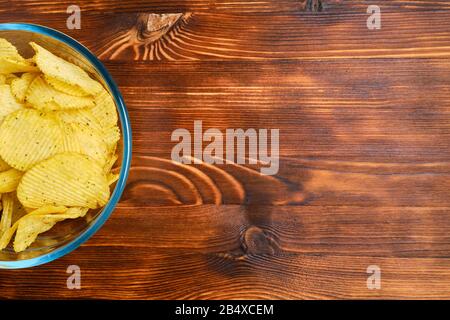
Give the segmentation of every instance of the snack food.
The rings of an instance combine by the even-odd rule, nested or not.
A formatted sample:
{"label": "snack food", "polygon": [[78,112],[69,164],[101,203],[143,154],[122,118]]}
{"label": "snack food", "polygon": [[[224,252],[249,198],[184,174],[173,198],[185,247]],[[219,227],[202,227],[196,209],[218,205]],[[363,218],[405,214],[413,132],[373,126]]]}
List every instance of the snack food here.
{"label": "snack food", "polygon": [[23,58],[13,44],[0,37],[0,250],[4,249],[13,241],[13,249],[17,252],[23,251],[35,241],[39,234],[49,230],[60,221],[84,217],[89,210],[102,208],[108,202],[110,195],[110,187],[118,178],[114,165],[117,159],[116,149],[120,136],[116,107],[110,93],[83,69],[55,55],[43,47],[35,43],[30,43],[36,54],[30,59]]}

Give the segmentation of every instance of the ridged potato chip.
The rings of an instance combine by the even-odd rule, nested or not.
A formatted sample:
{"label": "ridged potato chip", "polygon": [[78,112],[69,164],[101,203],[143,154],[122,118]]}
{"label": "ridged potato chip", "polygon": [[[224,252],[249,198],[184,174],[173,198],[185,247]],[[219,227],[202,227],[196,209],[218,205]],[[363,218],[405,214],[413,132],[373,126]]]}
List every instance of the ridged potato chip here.
{"label": "ridged potato chip", "polygon": [[100,166],[102,167],[106,164],[108,155],[108,147],[98,132],[94,130],[87,126],[82,125],[77,123],[73,123],[65,125],[64,150],[66,152],[74,152],[83,154],[89,156],[93,159],[97,161]]}
{"label": "ridged potato chip", "polygon": [[0,157],[12,167],[22,171],[28,170],[33,165],[49,157],[62,151],[63,139],[63,135],[59,120],[54,114],[41,112],[31,109],[23,109],[8,115],[0,126]]}
{"label": "ridged potato chip", "polygon": [[2,203],[2,214],[0,222],[0,238],[3,233],[4,233],[11,227],[14,205],[14,194],[12,193],[7,193],[3,194],[1,199]]}
{"label": "ridged potato chip", "polygon": [[111,185],[117,181],[118,180],[120,175],[118,174],[113,173],[109,173],[107,177],[108,181],[108,184]]}
{"label": "ridged potato chip", "polygon": [[46,206],[32,211],[17,221],[4,233],[0,236],[0,250],[3,250],[8,244],[11,240],[18,227],[21,220],[28,218],[35,215],[43,215],[48,214],[63,213],[67,211],[67,208],[63,206],[58,207],[52,206]]}
{"label": "ridged potato chip", "polygon": [[16,234],[13,246],[15,252],[21,252],[34,242],[38,235],[51,229],[58,222],[68,219],[75,219],[84,216],[88,210],[87,208],[68,208],[64,213],[41,214],[37,214],[27,216],[21,219],[18,223]]}
{"label": "ridged potato chip", "polygon": [[1,172],[11,169],[11,168],[1,157],[0,159],[0,172]]}
{"label": "ridged potato chip", "polygon": [[0,123],[2,122],[5,117],[11,113],[24,108],[25,106],[17,101],[12,94],[10,86],[6,84],[2,85],[0,85]]}
{"label": "ridged potato chip", "polygon": [[118,159],[118,156],[116,154],[112,154],[108,159],[104,167],[104,171],[105,173],[109,173],[112,169],[114,166],[114,165]]}
{"label": "ridged potato chip", "polygon": [[93,209],[103,206],[107,203],[110,193],[107,178],[103,171],[103,169],[96,161],[89,157],[78,153],[61,153],[39,163],[24,174],[17,188],[17,197],[24,206],[31,208],[38,208],[42,206],[50,205],[74,207],[85,207]]}
{"label": "ridged potato chip", "polygon": [[6,193],[10,192],[15,191],[24,173],[15,169],[9,169],[9,170],[2,172],[0,172],[0,193]]}
{"label": "ridged potato chip", "polygon": [[[73,148],[66,148],[65,150],[83,153],[99,160],[104,163],[109,154],[113,154],[121,135],[119,127],[116,125],[109,127],[103,128],[94,116],[93,117],[92,109],[78,109],[74,110],[66,110],[57,112],[58,115],[67,128],[66,141],[65,145],[71,145]],[[84,133],[89,135],[93,138],[91,143],[86,145],[85,150],[74,141],[74,135],[81,135]],[[100,157],[94,153],[88,152],[89,148],[92,151],[105,153]],[[104,144],[98,141],[99,136],[104,142]],[[91,140],[85,138],[81,140]],[[102,146],[106,145],[106,149],[107,150]]]}
{"label": "ridged potato chip", "polygon": [[12,74],[8,74],[4,76],[6,77],[5,80],[5,84],[10,85],[14,79],[18,79],[19,77],[14,74],[10,73]]}
{"label": "ridged potato chip", "polygon": [[37,75],[34,73],[25,73],[19,78],[13,79],[11,82],[11,91],[14,96],[19,102],[24,103],[25,101],[25,96],[28,89],[31,83]]}
{"label": "ridged potato chip", "polygon": [[91,110],[94,116],[103,128],[108,128],[117,125],[118,121],[117,109],[113,100],[110,94],[104,89],[102,89],[101,93],[95,96],[95,106]]}
{"label": "ridged potato chip", "polygon": [[90,108],[85,108],[81,109],[63,110],[55,112],[64,124],[74,124],[72,123],[78,124],[89,127],[98,132],[102,131],[102,127],[98,121],[94,116]]}
{"label": "ridged potato chip", "polygon": [[69,109],[77,109],[94,106],[94,99],[91,97],[75,97],[62,92],[55,89],[51,86],[40,76],[37,76],[31,83],[26,93],[26,101],[35,107],[36,109],[46,111],[51,111]]}
{"label": "ridged potato chip", "polygon": [[49,77],[79,88],[88,94],[94,95],[100,92],[103,88],[101,84],[89,76],[88,73],[81,68],[57,56],[33,42],[29,44],[34,48],[36,53],[34,58],[37,65],[42,72]]}
{"label": "ridged potato chip", "polygon": [[10,58],[18,60],[24,60],[24,59],[19,53],[16,47],[10,43],[10,42],[3,38],[0,38],[0,58]]}
{"label": "ridged potato chip", "polygon": [[0,56],[0,73],[5,74],[13,73],[30,72],[37,72],[40,70],[35,66],[33,65],[29,62],[25,60],[17,60],[10,58],[1,58]]}
{"label": "ridged potato chip", "polygon": [[44,77],[47,83],[57,90],[73,96],[82,97],[90,95],[88,94],[77,86],[72,85],[52,77],[45,75]]}

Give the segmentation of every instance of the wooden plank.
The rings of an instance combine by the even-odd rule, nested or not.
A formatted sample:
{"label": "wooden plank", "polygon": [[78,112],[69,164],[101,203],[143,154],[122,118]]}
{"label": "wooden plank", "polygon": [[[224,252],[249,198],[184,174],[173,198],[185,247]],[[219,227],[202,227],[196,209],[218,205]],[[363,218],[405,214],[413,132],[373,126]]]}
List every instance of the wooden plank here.
{"label": "wooden plank", "polygon": [[[230,299],[238,297],[242,299],[316,299],[345,298],[423,298],[435,299],[449,298],[448,288],[450,260],[446,258],[433,259],[423,258],[405,258],[355,257],[328,255],[256,255],[238,256],[218,254],[195,254],[166,250],[158,250],[135,247],[103,247],[99,256],[99,248],[83,247],[70,255],[48,266],[25,270],[16,270],[8,271],[8,276],[4,276],[5,270],[1,271],[0,285],[3,289],[0,294],[4,298],[104,298],[127,299]],[[67,290],[66,285],[67,276],[66,269],[69,264],[78,264],[81,269],[83,290]],[[381,269],[382,285],[381,290],[368,290],[366,284],[368,275],[365,270],[371,265],[378,265]]]}
{"label": "wooden plank", "polygon": [[[369,5],[379,5],[383,11],[391,11],[395,10],[408,11],[435,11],[448,9],[450,5],[447,1],[426,1],[422,0],[406,1],[402,0],[380,1],[372,0],[368,1],[352,0],[268,0],[261,1],[257,0],[173,0],[169,1],[157,0],[147,0],[144,2],[139,0],[119,1],[121,0],[107,1],[98,1],[80,0],[76,3],[84,11],[99,11],[104,13],[131,12],[143,12],[148,11],[160,13],[165,13],[177,11],[193,11],[198,12],[213,11],[233,13],[256,13],[309,12],[316,14],[318,13],[335,12],[343,13],[348,12],[365,12]],[[0,12],[7,12],[15,9],[32,14],[41,13],[66,13],[67,7],[72,4],[62,0],[49,1],[33,0],[28,0],[22,3],[12,3],[6,0],[0,1]]]}
{"label": "wooden plank", "polygon": [[0,13],[0,21],[24,21],[45,24],[60,30],[79,40],[104,60],[167,60],[171,61],[202,60],[260,60],[283,59],[305,60],[316,59],[371,58],[405,58],[446,57],[450,55],[448,22],[450,14],[448,10],[438,10],[430,14],[420,10],[408,11],[394,9],[382,14],[382,30],[368,30],[366,23],[368,16],[365,10],[341,14],[325,12],[318,15],[296,12],[261,14],[255,13],[241,14],[225,12],[171,11],[172,14],[185,14],[175,21],[154,15],[154,11],[134,13],[119,13],[87,12],[82,14],[82,28],[78,30],[68,30],[66,26],[67,13],[37,14],[25,11]]}
{"label": "wooden plank", "polygon": [[[303,254],[413,258],[446,258],[450,247],[450,213],[447,207],[434,208],[428,207],[394,207],[310,206],[222,205],[178,206],[176,211],[169,207],[155,207],[130,204],[125,201],[106,225],[86,247],[136,247],[140,248],[178,250],[186,252],[210,254],[215,253],[228,253],[236,256],[255,255]],[[124,237],[122,230],[124,229],[133,231]]]}
{"label": "wooden plank", "polygon": [[135,155],[129,180],[121,203],[130,206],[167,206],[172,208],[180,205],[217,204],[275,205],[330,205],[371,207],[376,206],[449,206],[450,202],[448,195],[450,168],[450,163],[416,164],[404,164],[332,161],[285,158],[280,158],[280,172],[274,176],[260,175],[260,166],[248,166],[234,164],[212,165],[205,164],[195,165],[180,165],[172,163],[170,158],[139,156]]}
{"label": "wooden plank", "polygon": [[[150,11],[160,13],[178,11],[194,11],[198,12],[209,11],[238,12],[238,13],[281,12],[311,11],[315,12],[326,9],[328,10],[333,8],[340,4],[341,0],[325,0],[321,1],[301,0],[267,0],[263,1],[255,0],[246,1],[234,0],[174,0],[168,1],[158,0],[142,1],[138,0],[124,1],[117,0],[111,1],[97,1],[81,0],[76,3],[83,11],[116,12],[139,12]],[[67,6],[72,5],[66,1],[59,0],[53,1],[30,0],[20,4],[16,4],[5,1],[0,1],[0,12],[8,12],[8,9],[12,9],[16,8],[23,12],[34,14],[37,12],[44,13],[66,13]]]}
{"label": "wooden plank", "polygon": [[[188,128],[192,133],[194,120],[204,120],[204,129],[217,128],[225,132],[225,128],[281,128],[280,152],[283,157],[315,158],[346,161],[385,163],[419,163],[449,162],[449,129],[447,123],[449,112],[449,101],[446,83],[450,81],[449,63],[444,59],[425,60],[421,59],[378,60],[363,59],[359,60],[323,60],[319,63],[306,61],[299,63],[293,61],[261,62],[169,62],[162,64],[141,62],[130,65],[123,62],[107,62],[107,66],[121,88],[134,125],[134,149],[137,154],[149,154],[168,158],[175,143],[170,141],[171,132],[178,128]],[[138,73],[143,77],[129,77]]]}

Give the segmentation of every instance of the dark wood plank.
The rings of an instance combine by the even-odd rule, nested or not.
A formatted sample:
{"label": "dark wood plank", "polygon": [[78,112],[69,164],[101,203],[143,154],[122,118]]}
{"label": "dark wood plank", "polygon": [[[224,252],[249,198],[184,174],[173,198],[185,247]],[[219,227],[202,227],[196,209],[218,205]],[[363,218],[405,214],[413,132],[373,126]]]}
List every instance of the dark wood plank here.
{"label": "dark wood plank", "polygon": [[[450,278],[448,252],[450,243],[448,222],[450,217],[448,208],[318,207],[220,206],[182,206],[174,210],[170,208],[130,207],[123,203],[96,236],[78,250],[52,264],[25,270],[0,270],[0,298],[109,298],[170,299],[285,298],[449,298],[447,284]],[[66,290],[66,268],[73,264],[79,265],[82,273],[82,291]],[[382,271],[382,290],[366,290],[366,270],[369,265],[379,265]]]}
{"label": "dark wood plank", "polygon": [[121,202],[133,210],[133,206],[167,206],[171,208],[176,205],[221,204],[272,205],[333,205],[370,207],[377,206],[426,206],[450,206],[448,191],[450,187],[450,163],[406,164],[366,163],[280,158],[280,172],[275,176],[265,176],[260,174],[259,166],[248,166],[232,164],[222,165],[183,165],[173,164],[168,158],[141,156],[135,155],[127,188]]}
{"label": "dark wood plank", "polygon": [[315,59],[370,58],[374,57],[385,58],[450,57],[448,21],[450,14],[448,10],[437,10],[427,15],[422,10],[404,11],[402,6],[383,13],[381,30],[368,30],[366,23],[369,14],[362,8],[355,11],[323,12],[318,15],[305,12],[270,12],[266,13],[248,12],[234,13],[226,11],[218,11],[172,10],[171,14],[185,14],[175,21],[162,21],[154,15],[156,11],[151,10],[125,13],[96,12],[88,11],[82,14],[82,28],[78,30],[67,30],[66,21],[68,15],[64,12],[46,13],[22,10],[12,13],[11,11],[0,13],[0,21],[24,21],[45,24],[67,33],[86,45],[104,60],[167,60],[171,61],[200,60],[260,60],[283,59],[306,60]]}
{"label": "dark wood plank", "polygon": [[[385,163],[449,162],[449,129],[447,124],[449,112],[448,88],[446,84],[450,81],[449,65],[446,59],[427,60],[423,59],[360,59],[356,60],[323,60],[319,63],[305,61],[300,63],[292,61],[264,62],[198,62],[136,63],[131,65],[121,62],[110,62],[106,64],[121,88],[134,124],[135,153],[143,155],[155,155],[168,158],[175,143],[170,141],[171,132],[178,128],[193,129],[193,120],[204,120],[204,128],[218,128],[224,132],[226,128],[281,128],[280,153],[283,157],[312,158],[347,161]],[[144,75],[134,79],[130,74]]]}
{"label": "dark wood plank", "polygon": [[[435,259],[421,258],[406,258],[356,257],[329,255],[305,255],[301,254],[279,255],[259,255],[235,256],[227,254],[202,254],[183,251],[158,250],[135,247],[120,248],[116,247],[84,247],[64,258],[45,267],[18,271],[9,271],[7,276],[0,277],[2,288],[1,296],[9,298],[103,298],[126,299],[234,299],[285,299],[418,298],[426,298],[430,299],[449,298],[448,289],[450,260],[446,258]],[[82,274],[81,283],[83,290],[66,290],[66,267],[74,262],[80,266]],[[380,290],[368,290],[366,284],[368,274],[366,272],[367,267],[374,264],[379,265],[382,271],[382,286]]]}

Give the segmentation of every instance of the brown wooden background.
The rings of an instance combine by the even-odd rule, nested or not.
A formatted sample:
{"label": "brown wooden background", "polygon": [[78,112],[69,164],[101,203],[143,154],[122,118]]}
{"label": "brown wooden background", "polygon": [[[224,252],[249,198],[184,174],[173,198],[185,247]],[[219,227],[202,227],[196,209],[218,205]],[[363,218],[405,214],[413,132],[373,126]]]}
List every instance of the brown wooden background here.
{"label": "brown wooden background", "polygon": [[[131,116],[134,133],[134,159],[128,186],[118,209],[100,231],[82,247],[54,263],[26,270],[0,271],[0,298],[143,298],[148,299],[313,298],[450,298],[450,1],[325,1],[280,0],[238,1],[231,0],[109,1],[27,1],[0,1],[0,22],[33,22],[53,27],[69,34],[99,55],[121,88]],[[281,169],[276,177],[264,177],[252,168],[241,166],[176,166],[170,163],[171,133],[175,128],[193,128],[193,120],[203,120],[204,128],[280,128]],[[74,263],[82,267],[82,290],[66,289],[66,267]],[[66,30],[67,5],[78,4],[82,10],[82,30]],[[368,4],[378,4],[382,11],[382,30],[370,31],[366,26]],[[366,267],[378,264],[382,273],[382,290],[366,289]],[[156,31],[154,14],[177,14],[169,28]]]}

